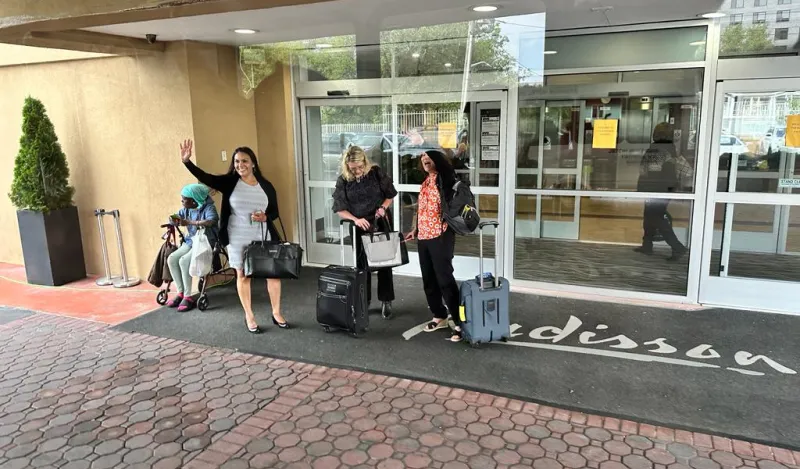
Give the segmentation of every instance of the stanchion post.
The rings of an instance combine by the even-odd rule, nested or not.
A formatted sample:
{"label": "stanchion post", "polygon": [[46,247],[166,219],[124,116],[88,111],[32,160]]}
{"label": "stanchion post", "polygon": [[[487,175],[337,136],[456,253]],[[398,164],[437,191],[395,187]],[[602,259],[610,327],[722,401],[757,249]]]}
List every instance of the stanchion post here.
{"label": "stanchion post", "polygon": [[96,209],[95,213],[98,223],[102,252],[105,276],[97,279],[95,283],[99,286],[109,286],[114,284],[115,278],[111,275],[107,244],[107,240],[104,227],[103,218],[107,213],[104,209]]}
{"label": "stanchion post", "polygon": [[111,213],[114,219],[119,254],[122,272],[122,278],[116,280],[114,283],[114,288],[126,288],[135,286],[141,283],[140,278],[129,278],[128,275],[126,263],[126,258],[124,249],[120,223],[120,217],[119,210],[115,209]]}

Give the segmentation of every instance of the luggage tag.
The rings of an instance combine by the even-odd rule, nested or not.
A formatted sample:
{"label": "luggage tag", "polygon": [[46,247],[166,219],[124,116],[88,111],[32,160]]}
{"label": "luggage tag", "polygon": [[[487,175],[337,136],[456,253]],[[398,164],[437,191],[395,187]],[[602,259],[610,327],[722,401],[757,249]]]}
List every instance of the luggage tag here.
{"label": "luggage tag", "polygon": [[459,308],[459,315],[461,323],[466,321],[465,309],[465,307],[464,305],[460,305]]}

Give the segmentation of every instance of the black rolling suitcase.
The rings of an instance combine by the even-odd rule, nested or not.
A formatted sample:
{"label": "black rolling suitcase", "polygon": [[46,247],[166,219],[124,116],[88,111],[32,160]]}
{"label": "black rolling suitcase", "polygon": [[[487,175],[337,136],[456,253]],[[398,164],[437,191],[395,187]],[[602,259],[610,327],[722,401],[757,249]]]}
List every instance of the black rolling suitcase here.
{"label": "black rolling suitcase", "polygon": [[[368,303],[367,280],[369,273],[366,269],[358,269],[357,264],[356,233],[356,226],[352,221],[342,220],[340,224],[340,232],[342,259],[342,265],[332,265],[324,268],[318,280],[317,305],[317,319],[327,333],[337,330],[347,331],[356,336],[366,332],[369,324],[368,311]],[[344,224],[352,223],[353,257],[353,267],[345,266]]]}

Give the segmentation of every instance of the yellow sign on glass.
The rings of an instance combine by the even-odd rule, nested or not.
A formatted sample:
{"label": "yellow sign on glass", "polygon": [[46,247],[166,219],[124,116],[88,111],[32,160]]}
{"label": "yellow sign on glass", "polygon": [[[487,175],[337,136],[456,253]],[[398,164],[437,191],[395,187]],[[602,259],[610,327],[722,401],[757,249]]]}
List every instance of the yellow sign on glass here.
{"label": "yellow sign on glass", "polygon": [[618,119],[595,119],[593,122],[593,135],[592,148],[599,149],[616,149],[617,143],[617,139]]}
{"label": "yellow sign on glass", "polygon": [[796,148],[800,147],[800,115],[790,115],[786,117],[786,123],[785,144],[787,147]]}
{"label": "yellow sign on glass", "polygon": [[438,143],[441,148],[449,148],[451,149],[456,148],[457,142],[457,126],[455,122],[440,122],[438,125]]}

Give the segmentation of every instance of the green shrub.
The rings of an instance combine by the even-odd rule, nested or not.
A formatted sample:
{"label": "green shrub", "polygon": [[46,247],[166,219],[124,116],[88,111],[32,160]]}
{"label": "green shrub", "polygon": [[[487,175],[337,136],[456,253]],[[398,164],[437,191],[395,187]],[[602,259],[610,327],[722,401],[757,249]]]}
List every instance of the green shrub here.
{"label": "green shrub", "polygon": [[46,212],[62,209],[72,206],[72,199],[75,189],[69,185],[69,170],[66,157],[60,146],[52,123],[46,113],[44,105],[38,99],[27,97],[23,109],[23,122],[19,153],[15,158],[14,176],[9,196],[16,209]]}

